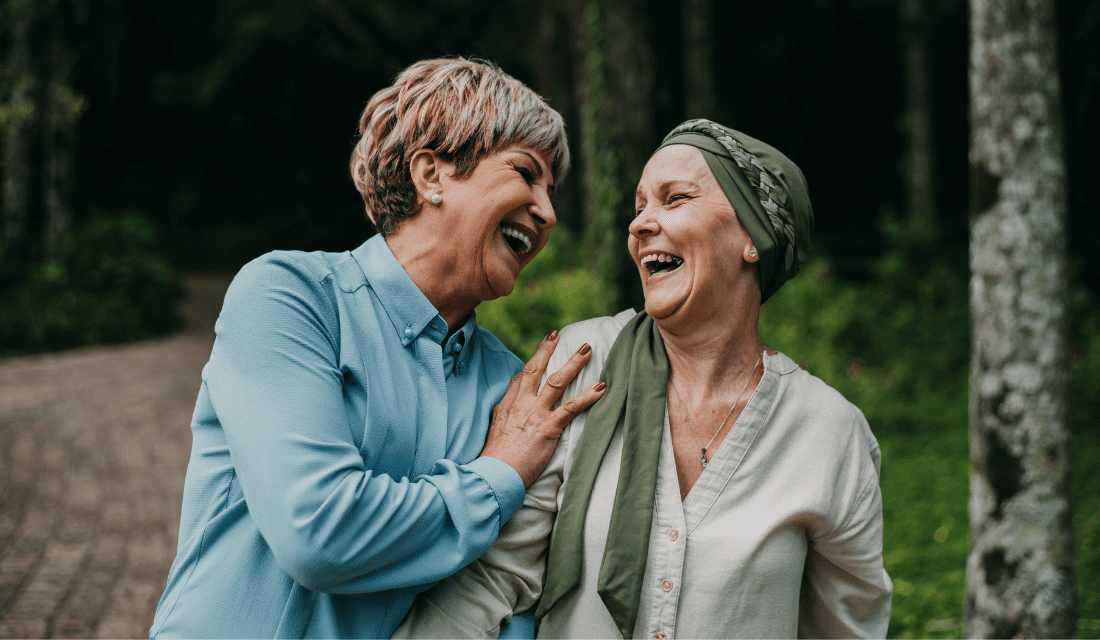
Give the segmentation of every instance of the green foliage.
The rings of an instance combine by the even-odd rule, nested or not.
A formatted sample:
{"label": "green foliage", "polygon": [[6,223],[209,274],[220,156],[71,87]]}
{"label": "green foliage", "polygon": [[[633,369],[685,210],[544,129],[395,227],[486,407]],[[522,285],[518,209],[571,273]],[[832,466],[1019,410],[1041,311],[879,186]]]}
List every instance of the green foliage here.
{"label": "green foliage", "polygon": [[1100,426],[1100,395],[1095,391],[1100,374],[1100,308],[1084,289],[1074,290],[1071,300],[1071,355],[1072,389],[1071,422],[1074,433],[1073,438],[1074,527],[1076,550],[1078,617],[1088,622],[1079,627],[1078,633],[1080,638],[1100,638]]}
{"label": "green foliage", "polygon": [[87,345],[135,340],[160,335],[178,327],[180,322],[174,304],[183,293],[174,271],[155,253],[156,235],[151,223],[137,214],[93,218],[69,238],[61,261],[21,271],[5,263],[0,255],[0,271],[7,283],[0,293],[0,356],[50,351]]}
{"label": "green foliage", "polygon": [[[883,226],[891,247],[881,260],[870,283],[843,283],[831,277],[828,262],[813,262],[763,307],[761,334],[767,345],[783,351],[862,408],[881,446],[885,566],[895,585],[889,637],[904,638],[961,637],[968,537],[968,432],[969,314],[966,268],[936,255],[930,238],[921,228],[889,222]],[[1079,605],[1079,619],[1100,619],[1100,435],[1095,425],[1100,414],[1100,399],[1094,391],[1100,370],[1100,315],[1082,290],[1074,295],[1073,374],[1074,483]],[[1080,628],[1081,637],[1096,637],[1100,629]]]}
{"label": "green foliage", "polygon": [[477,309],[477,322],[496,335],[514,352],[526,361],[533,354],[540,340],[552,329],[559,329],[565,325],[597,315],[595,301],[597,294],[596,282],[589,271],[583,267],[578,244],[567,229],[560,228],[553,231],[545,248],[518,276],[513,295],[480,304]]}
{"label": "green foliage", "polygon": [[895,584],[890,637],[939,637],[960,635],[967,547],[968,435],[967,398],[969,339],[966,276],[932,253],[929,235],[919,227],[888,222],[883,226],[891,247],[878,264],[873,281],[863,284],[844,283],[832,278],[827,261],[813,262],[763,307],[760,330],[766,345],[784,351],[863,410],[882,448],[882,486],[884,506],[884,562]]}
{"label": "green foliage", "polygon": [[619,258],[623,245],[623,235],[615,216],[622,206],[624,189],[620,182],[620,161],[610,123],[614,116],[610,111],[613,101],[609,98],[606,78],[608,38],[600,13],[600,2],[591,2],[584,10],[584,21],[588,42],[584,68],[589,100],[581,104],[584,125],[581,129],[587,147],[593,149],[589,173],[591,196],[591,219],[586,228],[584,243],[591,260],[590,267],[594,276],[595,296],[594,307],[601,316],[616,312],[621,304],[620,295],[615,285],[620,275],[622,262]]}

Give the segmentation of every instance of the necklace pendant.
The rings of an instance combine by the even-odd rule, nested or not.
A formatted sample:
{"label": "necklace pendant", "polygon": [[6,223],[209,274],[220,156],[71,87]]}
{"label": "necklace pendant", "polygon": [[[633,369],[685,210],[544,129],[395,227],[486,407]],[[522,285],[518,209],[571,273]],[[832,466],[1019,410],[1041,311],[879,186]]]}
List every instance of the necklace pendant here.
{"label": "necklace pendant", "polygon": [[702,453],[701,463],[704,468],[706,468],[708,464],[708,460],[706,456],[706,450],[704,449],[703,448]]}

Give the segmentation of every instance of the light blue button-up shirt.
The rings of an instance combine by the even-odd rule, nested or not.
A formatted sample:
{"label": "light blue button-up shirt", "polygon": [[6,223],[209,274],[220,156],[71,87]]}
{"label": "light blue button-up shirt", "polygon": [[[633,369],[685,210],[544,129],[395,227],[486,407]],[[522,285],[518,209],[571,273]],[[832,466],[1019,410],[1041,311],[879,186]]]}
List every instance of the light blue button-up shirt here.
{"label": "light blue button-up shirt", "polygon": [[397,261],[382,237],[377,235],[350,253],[271,252],[245,266],[230,286],[216,327],[217,338],[203,376],[192,424],[193,446],[185,484],[178,550],[150,632],[151,637],[389,637],[407,611],[415,594],[472,561],[493,543],[502,524],[521,506],[525,490],[518,474],[501,460],[480,456],[492,410],[523,363],[471,317],[447,339],[447,325]]}

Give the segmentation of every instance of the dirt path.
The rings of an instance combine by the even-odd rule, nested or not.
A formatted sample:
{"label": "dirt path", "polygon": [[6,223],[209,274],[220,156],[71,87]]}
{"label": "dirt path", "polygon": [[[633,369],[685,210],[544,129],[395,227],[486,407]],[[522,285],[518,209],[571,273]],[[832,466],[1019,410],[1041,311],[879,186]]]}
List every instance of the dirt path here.
{"label": "dirt path", "polygon": [[190,420],[200,380],[213,340],[213,324],[230,278],[226,276],[185,276],[190,299],[181,307],[189,329],[172,337],[122,346],[98,347],[0,362],[0,638],[145,638],[175,552],[184,475],[191,446]]}

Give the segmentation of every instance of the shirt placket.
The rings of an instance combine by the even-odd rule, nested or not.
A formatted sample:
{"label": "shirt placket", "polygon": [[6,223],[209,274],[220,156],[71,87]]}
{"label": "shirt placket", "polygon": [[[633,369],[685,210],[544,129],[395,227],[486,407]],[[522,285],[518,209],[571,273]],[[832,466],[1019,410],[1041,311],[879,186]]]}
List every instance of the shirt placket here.
{"label": "shirt placket", "polygon": [[413,345],[418,365],[418,436],[411,478],[430,472],[437,461],[445,457],[445,453],[448,413],[448,401],[443,366],[443,356],[441,342],[433,338],[434,328],[430,325],[415,338]]}
{"label": "shirt placket", "polygon": [[[657,485],[655,494],[654,517],[650,535],[650,547],[651,559],[657,559],[659,564],[653,574],[652,583],[646,591],[650,596],[650,619],[647,625],[647,635],[658,640],[664,640],[675,636],[687,540],[685,520],[679,494],[679,486],[674,464],[659,463]],[[661,456],[664,461],[674,460],[671,438],[666,407],[661,449]]]}

